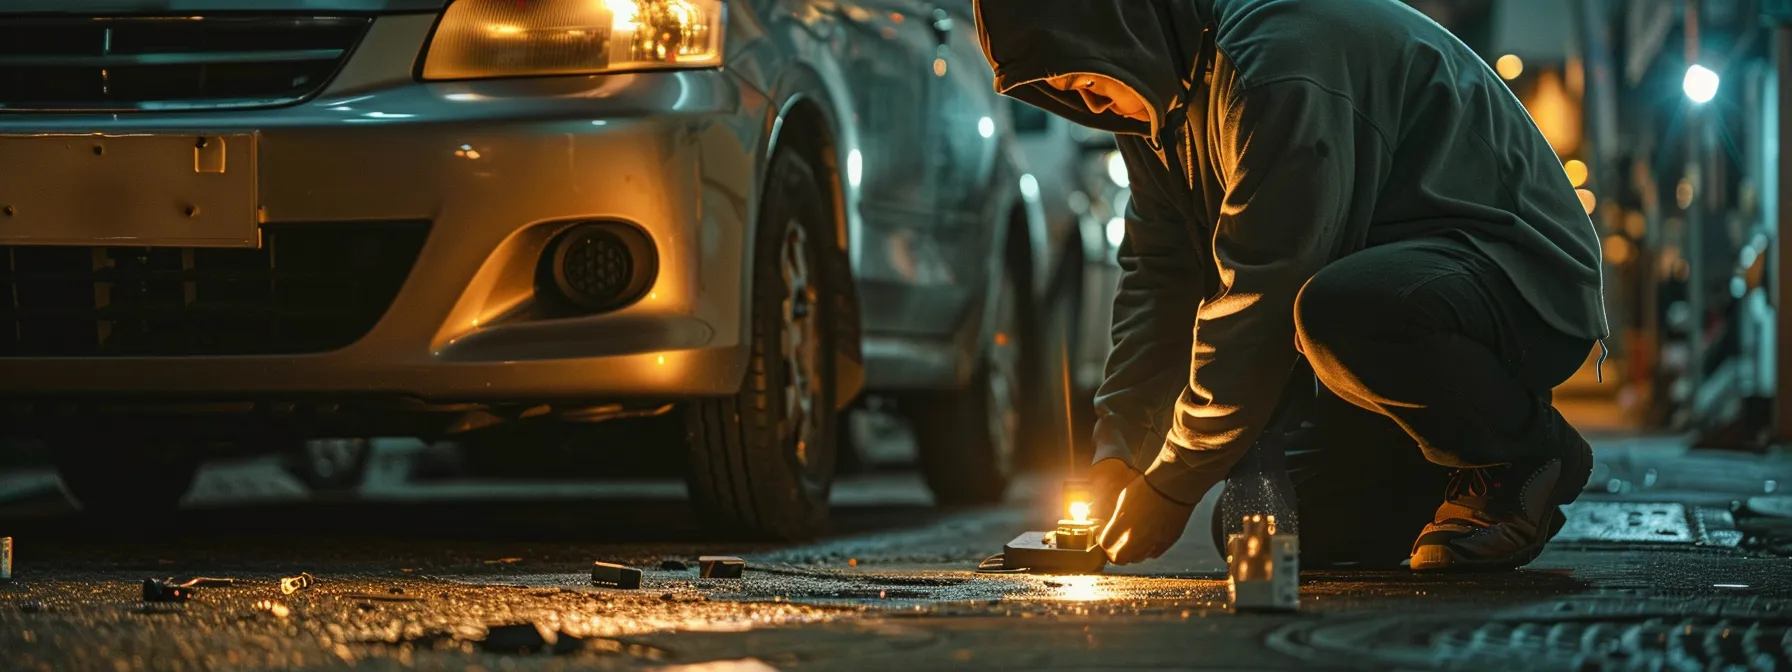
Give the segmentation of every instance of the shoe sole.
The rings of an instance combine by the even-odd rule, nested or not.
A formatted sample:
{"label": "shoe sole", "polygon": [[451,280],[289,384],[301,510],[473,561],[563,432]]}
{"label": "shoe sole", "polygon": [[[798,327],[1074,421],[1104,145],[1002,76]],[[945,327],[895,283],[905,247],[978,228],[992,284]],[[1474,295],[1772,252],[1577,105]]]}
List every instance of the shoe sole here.
{"label": "shoe sole", "polygon": [[1462,558],[1446,546],[1438,545],[1423,546],[1415,549],[1409,561],[1411,571],[1440,573],[1451,572],[1504,571],[1527,565],[1540,556],[1547,543],[1558,534],[1566,519],[1562,507],[1577,501],[1592,473],[1592,455],[1590,446],[1584,443],[1572,456],[1564,456],[1561,472],[1551,498],[1552,509],[1548,514],[1548,533],[1539,536],[1533,543],[1504,556],[1476,559]]}

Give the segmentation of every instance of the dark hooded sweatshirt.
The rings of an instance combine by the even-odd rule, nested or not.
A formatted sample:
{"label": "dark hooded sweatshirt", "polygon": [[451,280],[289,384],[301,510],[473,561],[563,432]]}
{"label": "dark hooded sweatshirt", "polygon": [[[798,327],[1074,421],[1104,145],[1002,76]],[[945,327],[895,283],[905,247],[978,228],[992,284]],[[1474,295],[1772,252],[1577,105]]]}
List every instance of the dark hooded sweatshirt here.
{"label": "dark hooded sweatshirt", "polygon": [[[1117,132],[1132,184],[1106,379],[1097,395],[1098,458],[1129,457],[1161,493],[1191,503],[1226,474],[1266,425],[1297,358],[1293,306],[1303,284],[1326,264],[1368,247],[1425,237],[1449,237],[1473,246],[1495,262],[1548,323],[1571,336],[1606,338],[1598,237],[1553,150],[1508,88],[1475,53],[1431,20],[1395,0],[978,0],[976,18],[999,91],[1090,127]],[[1155,112],[1152,124],[1089,112],[1078,94],[1058,91],[1041,80],[1067,73],[1099,73],[1129,85]]]}

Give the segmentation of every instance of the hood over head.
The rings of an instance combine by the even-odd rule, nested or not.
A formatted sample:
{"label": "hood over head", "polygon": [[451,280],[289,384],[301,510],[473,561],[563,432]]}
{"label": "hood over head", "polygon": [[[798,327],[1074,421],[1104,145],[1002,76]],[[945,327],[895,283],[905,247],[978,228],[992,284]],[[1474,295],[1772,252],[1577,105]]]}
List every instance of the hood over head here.
{"label": "hood over head", "polygon": [[975,12],[982,48],[996,76],[997,91],[1086,126],[1107,131],[1157,138],[1160,128],[1111,113],[1096,114],[1088,110],[1079,94],[1059,90],[1044,83],[1047,78],[1072,73],[1100,74],[1127,85],[1145,99],[1160,127],[1187,103],[1190,80],[1202,47],[1203,29],[1212,13],[1212,0],[976,0]]}

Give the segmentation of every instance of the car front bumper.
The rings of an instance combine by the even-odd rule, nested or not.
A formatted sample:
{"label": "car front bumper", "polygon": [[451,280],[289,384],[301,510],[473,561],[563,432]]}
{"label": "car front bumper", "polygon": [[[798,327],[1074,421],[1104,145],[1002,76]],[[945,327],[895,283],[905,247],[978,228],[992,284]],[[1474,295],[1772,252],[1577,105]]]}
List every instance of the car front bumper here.
{"label": "car front bumper", "polygon": [[[286,355],[0,357],[0,398],[92,396],[221,398],[388,394],[447,402],[515,399],[677,397],[732,393],[744,375],[742,310],[746,296],[747,225],[754,198],[763,98],[722,70],[436,83],[415,83],[410,72],[433,16],[383,16],[324,94],[299,106],[254,111],[0,116],[0,134],[256,133],[263,227],[400,221],[427,222],[428,232],[411,270],[374,326],[351,344],[333,351]],[[551,318],[531,317],[535,269],[552,236],[572,221],[624,221],[645,230],[657,251],[658,274],[647,294],[632,305],[602,314]]]}

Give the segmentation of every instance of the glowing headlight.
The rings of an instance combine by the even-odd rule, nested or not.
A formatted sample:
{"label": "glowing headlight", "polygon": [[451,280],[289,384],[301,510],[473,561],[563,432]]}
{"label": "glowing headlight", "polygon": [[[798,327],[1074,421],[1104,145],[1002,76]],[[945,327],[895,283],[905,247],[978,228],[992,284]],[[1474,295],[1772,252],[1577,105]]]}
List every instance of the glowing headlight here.
{"label": "glowing headlight", "polygon": [[721,64],[723,0],[457,0],[447,8],[426,51],[422,77],[431,80],[540,75],[585,74],[633,70],[708,67]]}

